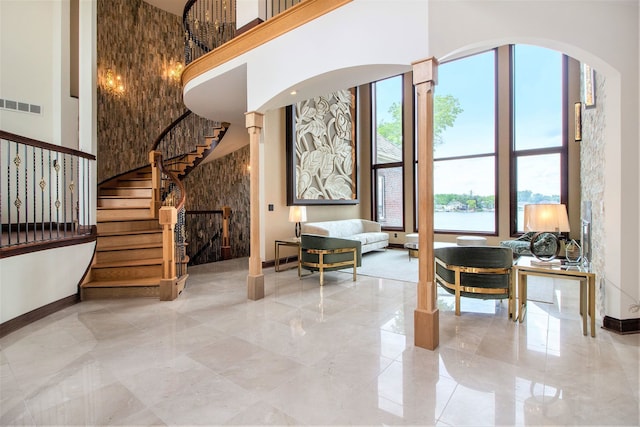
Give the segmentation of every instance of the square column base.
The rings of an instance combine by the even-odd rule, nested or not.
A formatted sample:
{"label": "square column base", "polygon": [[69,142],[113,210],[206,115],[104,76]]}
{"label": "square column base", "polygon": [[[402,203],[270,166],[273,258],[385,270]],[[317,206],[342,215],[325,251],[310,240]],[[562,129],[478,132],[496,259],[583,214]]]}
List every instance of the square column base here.
{"label": "square column base", "polygon": [[439,344],[439,309],[430,312],[425,310],[417,309],[414,312],[414,342],[415,346],[431,350],[435,350]]}
{"label": "square column base", "polygon": [[264,298],[264,274],[255,275],[254,276],[250,275],[247,276],[247,295],[248,299],[253,300],[258,300]]}
{"label": "square column base", "polygon": [[177,280],[174,278],[172,279],[161,279],[159,285],[159,299],[162,301],[171,301],[176,299],[178,295],[176,284],[177,284]]}

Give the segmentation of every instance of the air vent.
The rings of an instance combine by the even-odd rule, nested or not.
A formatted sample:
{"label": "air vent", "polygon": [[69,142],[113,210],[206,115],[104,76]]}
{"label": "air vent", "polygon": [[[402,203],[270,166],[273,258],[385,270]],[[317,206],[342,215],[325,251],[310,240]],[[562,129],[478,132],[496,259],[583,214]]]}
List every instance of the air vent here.
{"label": "air vent", "polygon": [[0,99],[0,109],[6,110],[10,110],[27,113],[40,115],[42,111],[42,107],[40,105],[36,105],[27,103],[4,99]]}

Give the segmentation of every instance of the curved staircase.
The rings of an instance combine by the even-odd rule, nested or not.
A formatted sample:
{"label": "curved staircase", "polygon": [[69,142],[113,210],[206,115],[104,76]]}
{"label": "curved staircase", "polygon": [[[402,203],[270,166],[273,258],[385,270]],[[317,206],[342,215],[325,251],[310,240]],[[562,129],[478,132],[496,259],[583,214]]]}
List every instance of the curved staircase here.
{"label": "curved staircase", "polygon": [[[160,205],[174,205],[173,194],[170,189],[174,184],[171,179],[183,179],[214,150],[228,129],[229,123],[221,123],[213,129],[213,134],[204,137],[204,144],[196,143],[195,148],[184,154],[162,155],[162,179],[158,178],[159,188],[154,187],[154,169],[152,164],[109,179],[98,186],[97,216],[97,239],[96,252],[89,276],[89,280],[81,285],[80,295],[82,300],[102,298],[143,297],[161,297],[160,283],[163,279],[163,253],[175,253],[174,248],[163,248],[163,230],[159,213]],[[186,280],[186,265],[188,260],[185,254],[175,261],[183,266],[184,274],[178,275],[178,289],[182,289]],[[169,133],[165,130],[155,143],[151,154],[160,146],[159,140]],[[185,115],[168,127],[173,128],[189,114]]]}

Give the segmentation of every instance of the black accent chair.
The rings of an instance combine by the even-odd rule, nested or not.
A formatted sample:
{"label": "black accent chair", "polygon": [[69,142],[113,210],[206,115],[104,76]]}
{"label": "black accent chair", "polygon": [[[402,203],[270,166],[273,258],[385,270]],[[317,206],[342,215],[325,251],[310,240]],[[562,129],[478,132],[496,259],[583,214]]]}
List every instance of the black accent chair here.
{"label": "black accent chair", "polygon": [[356,281],[356,268],[361,265],[361,242],[359,241],[326,236],[307,234],[302,234],[299,251],[299,267],[298,274],[302,279],[301,269],[320,272],[320,285],[323,286],[324,274],[325,271],[334,271],[343,269],[350,266],[353,268],[353,281]]}
{"label": "black accent chair", "polygon": [[512,271],[513,263],[513,253],[510,248],[491,246],[453,246],[434,249],[436,283],[455,296],[455,314],[460,316],[460,297],[467,297],[485,299],[508,299],[509,318],[515,319],[515,276]]}

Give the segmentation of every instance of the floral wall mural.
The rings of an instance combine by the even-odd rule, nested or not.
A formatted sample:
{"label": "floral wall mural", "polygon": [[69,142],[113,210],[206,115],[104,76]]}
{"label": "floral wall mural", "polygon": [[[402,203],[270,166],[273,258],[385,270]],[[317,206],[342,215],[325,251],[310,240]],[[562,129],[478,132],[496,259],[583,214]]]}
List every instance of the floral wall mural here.
{"label": "floral wall mural", "polygon": [[321,96],[297,103],[287,109],[287,201],[289,205],[296,204],[302,205],[313,204],[354,204],[358,203],[356,175],[357,170],[355,127],[355,90],[342,90],[326,96]]}

